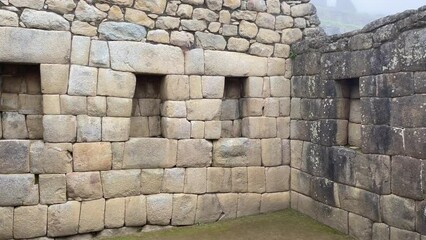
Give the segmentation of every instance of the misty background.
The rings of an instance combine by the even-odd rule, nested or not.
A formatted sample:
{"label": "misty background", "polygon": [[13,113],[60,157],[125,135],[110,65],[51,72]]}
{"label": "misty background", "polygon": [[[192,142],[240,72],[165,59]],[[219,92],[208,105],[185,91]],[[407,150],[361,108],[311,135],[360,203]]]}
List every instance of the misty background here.
{"label": "misty background", "polygon": [[426,4],[426,0],[350,0],[310,0],[316,6],[319,17],[321,21],[321,27],[325,30],[328,35],[338,34],[359,29],[372,21],[385,16],[401,12],[410,9],[416,9]]}

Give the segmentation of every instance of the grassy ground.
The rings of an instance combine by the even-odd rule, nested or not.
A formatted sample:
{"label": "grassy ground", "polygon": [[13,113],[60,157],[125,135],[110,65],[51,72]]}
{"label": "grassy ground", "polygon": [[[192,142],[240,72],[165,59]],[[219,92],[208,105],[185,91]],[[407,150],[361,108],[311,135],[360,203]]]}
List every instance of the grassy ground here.
{"label": "grassy ground", "polygon": [[117,240],[187,240],[193,239],[212,240],[257,240],[261,239],[276,240],[347,240],[351,238],[317,222],[314,220],[292,210],[286,210],[275,213],[241,218],[227,221],[223,221],[212,224],[204,224],[195,226],[187,227],[174,228],[167,230],[155,232],[143,233],[134,236],[116,237],[110,239]]}

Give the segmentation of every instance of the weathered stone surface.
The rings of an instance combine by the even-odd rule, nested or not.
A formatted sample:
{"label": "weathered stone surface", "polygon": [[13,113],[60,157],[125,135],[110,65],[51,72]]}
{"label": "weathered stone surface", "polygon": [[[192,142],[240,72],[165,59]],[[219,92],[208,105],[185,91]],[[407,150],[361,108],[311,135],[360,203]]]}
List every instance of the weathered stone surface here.
{"label": "weathered stone surface", "polygon": [[220,205],[222,209],[222,214],[220,220],[231,219],[233,219],[237,217],[238,198],[238,194],[234,193],[225,193],[221,194],[216,194],[217,198],[219,199]]}
{"label": "weathered stone surface", "polygon": [[39,176],[40,199],[40,204],[54,204],[65,203],[67,199],[66,198],[66,176],[63,174],[43,174]]}
{"label": "weathered stone surface", "polygon": [[67,91],[68,85],[69,69],[69,65],[51,64],[40,64],[41,85],[41,89],[42,93],[49,94],[65,94]]}
{"label": "weathered stone surface", "polygon": [[265,168],[266,184],[266,192],[281,192],[289,190],[290,182],[290,170],[289,166],[281,166],[277,167],[273,167]]}
{"label": "weathered stone surface", "polygon": [[88,36],[92,37],[97,35],[97,28],[94,26],[93,26],[86,22],[76,21],[75,20],[72,24],[71,28],[71,32],[74,34]]}
{"label": "weathered stone surface", "polygon": [[221,111],[221,106],[222,100],[218,99],[203,99],[199,100],[190,100],[186,102],[187,106],[187,116],[188,120],[198,120],[202,121],[215,120],[219,119]]}
{"label": "weathered stone surface", "polygon": [[372,239],[383,240],[389,240],[390,234],[390,230],[389,226],[383,223],[375,223],[374,222],[373,227]]}
{"label": "weathered stone surface", "polygon": [[69,86],[68,93],[71,95],[96,96],[96,92],[98,72],[96,68],[81,66],[76,65],[72,65],[70,72]]}
{"label": "weathered stone surface", "polygon": [[[144,26],[149,28],[153,28],[155,24],[154,20],[148,17],[148,15],[144,12],[130,8],[126,8],[125,19],[127,21]],[[148,41],[149,39],[149,32],[148,34]]]}
{"label": "weathered stone surface", "polygon": [[15,208],[14,213],[14,238],[31,238],[40,237],[46,235],[47,225],[47,215],[48,207],[45,205],[38,205],[34,206],[26,206]]}
{"label": "weathered stone surface", "polygon": [[216,166],[232,167],[255,166],[261,166],[261,151],[260,140],[249,139],[245,138],[223,138],[214,143],[213,150],[213,165]]}
{"label": "weathered stone surface", "polygon": [[104,195],[105,199],[106,198],[122,197],[140,195],[140,178],[141,170],[112,170],[110,171],[105,171],[101,172],[102,183]]}
{"label": "weathered stone surface", "polygon": [[9,3],[16,7],[22,7],[36,9],[42,9],[44,4],[44,1],[42,0],[10,0]]}
{"label": "weathered stone surface", "polygon": [[157,194],[155,195],[151,195],[147,196],[147,221],[149,224],[160,225],[166,225],[170,224],[170,221],[172,217],[172,207],[173,195],[171,194]]}
{"label": "weathered stone surface", "polygon": [[[43,118],[44,140],[48,142],[74,142],[76,138],[76,125],[77,125],[75,116],[65,115],[45,115]],[[56,123],[61,122],[61,125]]]}
{"label": "weathered stone surface", "polygon": [[4,140],[0,142],[0,173],[4,174],[7,173],[24,173],[29,172],[29,153],[30,148],[29,141],[21,140]]}
{"label": "weathered stone surface", "polygon": [[248,190],[248,175],[247,168],[245,167],[237,167],[231,169],[232,190],[230,191],[235,192],[247,192]]}
{"label": "weathered stone surface", "polygon": [[66,31],[68,31],[70,28],[69,22],[59,15],[54,13],[42,11],[38,11],[29,9],[25,9],[21,15],[20,19],[27,27],[32,28],[37,28],[49,30]]}
{"label": "weathered stone surface", "polygon": [[66,115],[84,115],[86,114],[87,104],[86,97],[82,96],[77,96],[61,95],[60,98],[60,102],[61,114]]}
{"label": "weathered stone surface", "polygon": [[106,41],[93,40],[91,43],[90,53],[89,66],[100,67],[110,67],[110,62],[108,44]]}
{"label": "weathered stone surface", "polygon": [[106,200],[105,209],[105,227],[108,228],[118,228],[124,226],[125,206],[125,198],[112,198],[114,199],[110,199]]}
{"label": "weathered stone surface", "polygon": [[58,144],[44,143],[41,141],[35,141],[31,143],[30,149],[31,169],[32,174],[33,173],[39,174],[44,173],[67,173],[72,171],[72,155],[71,157],[72,149],[72,145],[68,143]]}
{"label": "weathered stone surface", "polygon": [[340,205],[342,209],[353,212],[360,215],[368,218],[374,221],[379,221],[380,217],[379,195],[363,190],[356,188],[351,187],[344,185],[338,185],[338,189]]}
{"label": "weathered stone surface", "polygon": [[146,197],[144,196],[134,196],[130,197],[126,197],[126,205],[125,218],[124,218],[126,227],[127,226],[142,226],[146,224]]}
{"label": "weathered stone surface", "polygon": [[220,121],[208,121],[206,122],[205,123],[205,138],[208,139],[218,139],[221,137],[222,127],[222,122]]}
{"label": "weathered stone surface", "polygon": [[412,240],[419,240],[421,235],[415,232],[405,230],[397,228],[391,227],[390,228],[390,240],[397,240],[401,239]]}
{"label": "weathered stone surface", "polygon": [[[126,42],[112,42],[109,43],[111,58],[111,65],[114,70],[136,72],[156,74],[184,74],[184,56],[182,51],[180,48],[163,45],[154,45],[146,43]],[[170,66],[166,68],[163,66]]]}
{"label": "weathered stone surface", "polygon": [[145,28],[139,25],[131,23],[119,22],[104,22],[99,25],[99,31],[101,38],[105,38],[106,40],[119,41],[140,41],[145,38],[146,34]]}
{"label": "weathered stone surface", "polygon": [[230,192],[232,188],[232,175],[231,170],[230,168],[210,167],[211,168],[207,168],[207,192],[213,192],[211,193],[220,192]]}
{"label": "weathered stone surface", "polygon": [[186,170],[184,192],[187,193],[204,193],[206,192],[207,180],[207,172],[206,168],[187,168]]}
{"label": "weathered stone surface", "polygon": [[237,217],[241,217],[245,216],[258,214],[260,213],[261,201],[261,194],[249,193],[243,193],[238,195],[238,202]]}
{"label": "weathered stone surface", "polygon": [[1,227],[2,225],[0,232],[0,238],[5,239],[12,239],[13,237],[13,216],[14,208],[12,207],[0,207],[0,217]]}
{"label": "weathered stone surface", "polygon": [[312,15],[316,13],[316,10],[314,5],[310,3],[305,3],[307,4],[298,4],[291,7],[291,15],[294,17],[303,17],[308,15]]}
{"label": "weathered stone surface", "polygon": [[165,169],[164,172],[163,180],[162,185],[161,192],[172,193],[178,193],[183,192],[184,184],[185,169],[183,168],[174,168],[170,169]]}
{"label": "weathered stone surface", "polygon": [[75,201],[70,201],[63,204],[53,205],[49,206],[48,211],[48,225],[47,229],[48,229],[47,235],[50,237],[56,237],[63,236],[74,235],[78,233],[79,220],[80,212],[80,203]]}
{"label": "weathered stone surface", "polygon": [[166,44],[170,42],[170,39],[169,34],[167,31],[159,29],[160,30],[152,30],[148,32],[147,36],[147,40],[159,43],[164,43]]}
{"label": "weathered stone surface", "polygon": [[170,36],[170,42],[173,46],[174,45],[185,48],[189,48],[193,45],[194,41],[194,36],[191,34],[187,32],[181,31],[173,31]]}
{"label": "weathered stone surface", "polygon": [[185,118],[169,118],[163,117],[161,120],[162,135],[167,138],[170,139],[186,139],[190,138],[190,131],[191,125],[189,121]]}
{"label": "weathered stone surface", "polygon": [[270,193],[262,194],[260,211],[262,213],[272,212],[281,210],[289,208],[290,202],[290,193],[288,192],[283,192],[281,193]]}
{"label": "weathered stone surface", "polygon": [[77,19],[82,21],[91,22],[99,22],[108,16],[107,15],[107,14],[101,11],[94,6],[90,5],[86,2],[85,1],[82,1],[78,2],[77,7],[75,10],[75,14]]}
{"label": "weathered stone surface", "polygon": [[157,14],[161,14],[164,12],[166,5],[167,1],[165,0],[147,0],[149,1],[141,0],[136,0],[135,3],[135,8],[138,9],[151,12]]}
{"label": "weathered stone surface", "polygon": [[[127,142],[125,146],[124,155],[123,168],[163,168],[172,167],[176,164],[177,142],[176,140],[160,139],[141,138],[139,139],[132,139]],[[158,149],[163,149],[162,151],[158,151]]]}
{"label": "weathered stone surface", "polygon": [[195,39],[197,47],[202,48],[208,50],[224,50],[226,46],[226,41],[223,36],[213,34],[209,33],[197,32],[195,34]]}
{"label": "weathered stone surface", "polygon": [[173,208],[171,224],[174,225],[180,226],[185,225],[190,225],[194,224],[195,220],[196,209],[197,203],[197,195],[183,194],[175,194],[173,197]]}
{"label": "weathered stone surface", "polygon": [[122,117],[103,117],[102,120],[102,140],[105,141],[126,141],[129,139],[130,129],[130,118]]}
{"label": "weathered stone surface", "polygon": [[370,219],[362,217],[358,215],[351,213],[349,213],[349,220],[348,224],[349,228],[349,235],[356,238],[357,239],[372,239],[372,229],[373,223]]}
{"label": "weathered stone surface", "polygon": [[[185,73],[188,74],[204,74],[204,50],[202,49],[191,49],[193,50],[186,51],[185,54]],[[190,83],[191,81],[191,76],[190,78]],[[190,89],[192,90],[192,85]]]}
{"label": "weathered stone surface", "polygon": [[161,192],[164,170],[162,169],[143,169],[141,172],[141,193],[144,194],[156,194]]}
{"label": "weathered stone surface", "polygon": [[399,196],[410,198],[410,199],[423,200],[423,182],[422,178],[423,172],[423,165],[422,161],[417,159],[408,157],[400,156],[394,156],[392,159],[392,182],[391,180],[392,188],[392,193],[396,194]]}
{"label": "weathered stone surface", "polygon": [[0,25],[3,26],[17,27],[19,22],[19,18],[17,14],[13,12],[5,10],[0,10]]}
{"label": "weathered stone surface", "polygon": [[0,61],[5,62],[34,63],[55,63],[59,64],[64,63],[68,63],[70,57],[71,47],[71,33],[56,31],[58,32],[19,28],[9,28],[5,27],[0,29],[0,36],[7,36],[0,39],[0,45],[9,47],[7,49],[3,49],[0,53]]}
{"label": "weathered stone surface", "polygon": [[105,199],[102,198],[97,200],[87,201],[82,202],[81,207],[80,215],[79,226],[78,232],[81,233],[93,232],[102,230],[104,227],[104,221],[105,203]]}
{"label": "weathered stone surface", "polygon": [[166,101],[162,103],[161,108],[161,116],[167,117],[180,118],[185,118],[186,116],[186,105],[184,101]]}
{"label": "weathered stone surface", "polygon": [[246,76],[265,76],[267,72],[267,60],[268,59],[249,55],[241,53],[226,52],[216,51],[211,51],[207,50],[205,53],[205,71],[206,75],[216,76],[239,76],[237,77]]}
{"label": "weathered stone surface", "polygon": [[274,138],[270,139],[262,139],[261,141],[262,153],[262,165],[265,166],[277,166],[282,164],[282,156],[281,143],[281,139],[277,138]]}
{"label": "weathered stone surface", "polygon": [[176,165],[180,167],[206,167],[211,165],[212,159],[212,143],[206,140],[200,139],[192,139],[190,140],[182,140],[178,141],[177,156],[177,161]]}
{"label": "weathered stone surface", "polygon": [[[362,125],[361,129],[362,137],[362,150],[364,153],[381,154],[387,154],[392,155],[401,154],[403,151],[402,147],[403,145],[403,135],[401,128],[394,128],[384,125]],[[412,145],[406,144],[407,152],[409,151],[408,148],[412,147],[416,147],[416,144]],[[420,148],[415,152],[421,151]]]}
{"label": "weathered stone surface", "polygon": [[389,225],[400,228],[408,230],[415,230],[415,221],[416,217],[415,208],[415,201],[410,199],[399,197],[395,195],[387,195],[381,197],[381,203],[382,217],[384,222]]}
{"label": "weathered stone surface", "polygon": [[204,194],[206,195],[201,195],[198,197],[196,215],[195,222],[197,223],[201,223],[214,222],[218,220],[222,212],[222,208],[220,204],[219,200],[216,194]]}
{"label": "weathered stone surface", "polygon": [[249,48],[250,43],[249,42],[248,40],[242,38],[238,38],[232,37],[228,39],[227,49],[232,51],[243,52],[247,51]]}
{"label": "weathered stone surface", "polygon": [[247,118],[243,118],[242,125],[242,135],[243,137],[254,138],[271,138],[276,137],[277,132],[276,131],[276,120],[275,118],[263,117],[249,117]]}
{"label": "weathered stone surface", "polygon": [[86,115],[80,115],[78,116],[77,117],[77,142],[92,142],[101,141],[101,118],[97,117],[90,117]]}
{"label": "weathered stone surface", "polygon": [[300,40],[301,40],[303,35],[301,30],[296,28],[292,28],[294,29],[284,29],[282,33],[282,35],[281,42],[289,45],[294,43]]}
{"label": "weathered stone surface", "polygon": [[68,13],[72,11],[76,8],[76,5],[73,0],[46,0],[45,4],[46,4],[48,9],[53,11],[56,12],[64,14]]}
{"label": "weathered stone surface", "polygon": [[133,103],[132,99],[127,98],[107,97],[107,116],[114,117],[130,117],[132,113],[132,103]]}
{"label": "weathered stone surface", "polygon": [[78,201],[85,200],[99,199],[103,196],[101,178],[99,172],[86,172],[82,173],[75,172],[71,173],[68,173],[66,177],[66,182],[67,182],[66,186],[69,199],[78,200]]}
{"label": "weathered stone surface", "polygon": [[80,143],[74,144],[73,150],[74,166],[74,171],[94,171],[107,170],[111,169],[112,162],[112,158],[111,143],[102,143]]}

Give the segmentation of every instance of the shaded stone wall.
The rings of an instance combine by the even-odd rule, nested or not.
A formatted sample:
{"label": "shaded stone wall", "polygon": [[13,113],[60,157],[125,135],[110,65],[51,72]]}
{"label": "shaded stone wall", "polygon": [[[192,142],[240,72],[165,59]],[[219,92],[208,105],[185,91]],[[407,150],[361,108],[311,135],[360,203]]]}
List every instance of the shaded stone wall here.
{"label": "shaded stone wall", "polygon": [[[184,0],[180,1],[148,0],[74,1],[68,0],[1,0],[0,5],[0,66],[2,129],[0,144],[0,239],[22,239],[42,237],[57,238],[82,234],[86,237],[131,233],[157,226],[183,226],[272,211],[289,207],[290,199],[290,147],[289,134],[291,58],[289,44],[318,32],[314,7],[306,1],[250,0]],[[17,69],[17,76],[10,74],[10,69]],[[30,120],[36,118],[35,128]]]}
{"label": "shaded stone wall", "polygon": [[[291,207],[339,230],[349,234],[359,239],[424,239],[426,234],[425,196],[426,122],[426,8],[417,9],[378,20],[368,25],[362,30],[338,36],[309,38],[292,46],[295,57],[293,66],[291,112]],[[352,139],[361,139],[358,143]]]}

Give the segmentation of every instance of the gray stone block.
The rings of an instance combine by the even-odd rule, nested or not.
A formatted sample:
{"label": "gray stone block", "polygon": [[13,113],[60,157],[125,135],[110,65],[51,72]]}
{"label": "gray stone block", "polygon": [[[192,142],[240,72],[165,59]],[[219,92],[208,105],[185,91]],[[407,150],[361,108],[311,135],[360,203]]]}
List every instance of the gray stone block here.
{"label": "gray stone block", "polygon": [[355,213],[368,218],[374,221],[380,221],[380,207],[379,203],[380,196],[376,194],[360,189],[344,185],[338,185],[338,190],[340,205],[342,209]]}
{"label": "gray stone block", "polygon": [[23,140],[4,140],[0,142],[0,174],[21,173],[25,173],[29,172],[29,162],[30,142]]}
{"label": "gray stone block", "polygon": [[426,117],[426,111],[420,109],[424,108],[424,104],[426,101],[426,95],[412,95],[414,96],[401,97],[397,98],[393,98],[391,103],[390,118],[390,123],[392,126],[399,127],[413,128],[418,127],[425,127]]}
{"label": "gray stone block", "polygon": [[223,138],[214,143],[213,148],[213,166],[233,167],[254,166],[261,166],[261,145],[260,140],[251,139],[243,138],[236,138],[230,139]]}
{"label": "gray stone block", "polygon": [[370,219],[351,213],[349,213],[349,220],[348,224],[349,228],[349,235],[357,239],[370,240],[372,239],[373,232],[372,227],[373,229],[373,223]]}
{"label": "gray stone block", "polygon": [[[362,133],[362,152],[364,153],[393,155],[400,154],[404,153],[403,146],[404,146],[403,139],[403,132],[401,128],[395,128],[384,125],[362,125],[361,131]],[[422,143],[418,143],[417,145],[409,146],[409,148],[415,148]],[[408,134],[406,129],[404,134]],[[422,152],[421,148],[418,149]],[[416,141],[418,141],[418,137]]]}
{"label": "gray stone block", "polygon": [[383,223],[375,223],[374,222],[373,227],[372,239],[377,240],[389,240],[390,236],[390,230],[389,226]]}
{"label": "gray stone block", "polygon": [[405,129],[404,134],[405,154],[406,154],[413,157],[421,159],[425,159],[426,157],[426,128],[414,128],[410,129]]}
{"label": "gray stone block", "polygon": [[420,200],[424,200],[424,177],[425,177],[423,172],[424,168],[424,164],[422,160],[417,159],[409,157],[401,156],[393,156],[392,159],[392,178],[391,182],[392,186],[392,193],[402,197],[406,197],[411,199]]}
{"label": "gray stone block", "polygon": [[310,187],[310,191],[309,196],[311,196],[313,199],[323,203],[329,206],[338,207],[339,200],[337,195],[334,190],[335,188],[334,182],[329,180],[325,178],[313,177],[311,181]]}
{"label": "gray stone block", "polygon": [[381,202],[382,216],[383,222],[389,225],[411,231],[415,230],[416,217],[415,206],[415,201],[410,199],[399,197],[395,195],[387,195],[381,197]]}
{"label": "gray stone block", "polygon": [[391,116],[391,100],[388,98],[361,98],[361,123],[364,124],[385,125],[385,124],[389,125]]}
{"label": "gray stone block", "polygon": [[9,194],[2,194],[0,197],[0,206],[11,206],[34,205],[39,202],[39,191],[38,186],[35,181],[35,176],[31,174],[12,174],[8,175],[0,175],[0,192]]}

